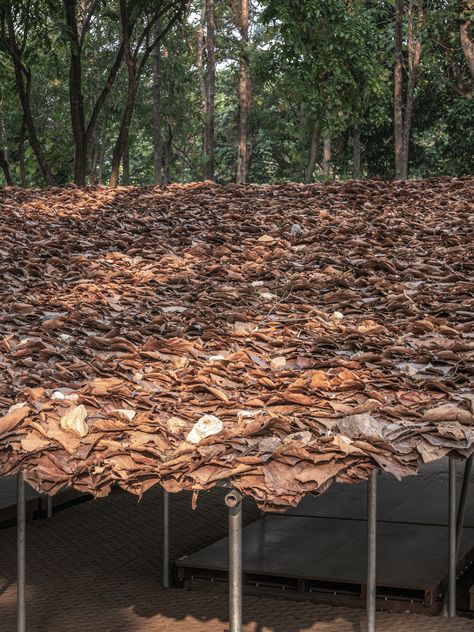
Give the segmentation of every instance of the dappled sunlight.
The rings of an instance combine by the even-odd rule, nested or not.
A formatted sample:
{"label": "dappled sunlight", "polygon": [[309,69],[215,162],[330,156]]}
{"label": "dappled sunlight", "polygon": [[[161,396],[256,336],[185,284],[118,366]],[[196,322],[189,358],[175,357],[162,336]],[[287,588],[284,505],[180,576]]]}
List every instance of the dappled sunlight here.
{"label": "dappled sunlight", "polygon": [[50,192],[4,192],[9,207],[2,219],[2,273],[5,281],[0,291],[0,404],[5,414],[0,420],[0,473],[12,473],[22,460],[27,478],[37,489],[55,492],[66,483],[103,497],[115,483],[139,495],[159,481],[170,490],[206,489],[226,478],[265,508],[278,508],[297,503],[308,491],[323,492],[333,481],[352,482],[366,478],[375,466],[401,477],[415,472],[421,463],[442,457],[453,448],[469,455],[473,443],[469,385],[473,294],[468,276],[473,254],[469,219],[473,179],[439,179],[424,183],[349,182],[343,185],[221,187],[205,184],[180,187],[117,190],[65,188],[50,196]]}

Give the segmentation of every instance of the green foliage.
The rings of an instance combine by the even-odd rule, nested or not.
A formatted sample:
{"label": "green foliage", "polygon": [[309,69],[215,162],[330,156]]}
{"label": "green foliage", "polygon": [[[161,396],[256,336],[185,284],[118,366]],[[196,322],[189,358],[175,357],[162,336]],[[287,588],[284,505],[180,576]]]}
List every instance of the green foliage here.
{"label": "green foliage", "polygon": [[[361,131],[364,176],[393,176],[393,116],[392,107],[393,25],[393,2],[376,0],[269,0],[253,3],[249,53],[252,94],[249,137],[251,182],[303,180],[310,153],[311,138],[316,121],[321,124],[321,137],[332,136],[334,174],[339,178],[350,177],[352,166],[352,137],[354,127]],[[460,45],[458,27],[460,3],[434,0],[427,4],[421,66],[416,89],[410,158],[410,174],[419,177],[437,174],[462,175],[473,171],[474,103],[472,81]],[[31,13],[23,60],[31,79],[31,104],[38,135],[57,184],[72,180],[74,155],[69,108],[69,47],[62,2],[51,0],[14,0],[15,30],[20,39],[25,31],[25,11],[29,5]],[[193,3],[185,21],[175,26],[164,41],[162,61],[162,139],[168,148],[171,180],[181,182],[200,179],[202,172],[202,104],[196,60],[200,2]],[[221,183],[235,181],[236,158],[240,40],[236,24],[237,1],[217,3],[216,176]],[[118,1],[100,1],[83,46],[83,94],[87,120],[121,43]],[[153,70],[150,58],[144,74],[132,122],[129,147],[132,182],[139,185],[153,182]],[[20,184],[20,136],[22,121],[12,61],[0,29],[0,143],[7,148],[13,179]],[[103,182],[107,180],[114,143],[117,136],[127,87],[127,71],[123,65],[96,126],[89,162],[97,161],[96,178],[101,171]],[[43,185],[43,178],[27,138],[24,155],[27,185]],[[130,14],[142,28],[157,1],[129,0]],[[321,177],[321,153],[319,149],[314,177]]]}

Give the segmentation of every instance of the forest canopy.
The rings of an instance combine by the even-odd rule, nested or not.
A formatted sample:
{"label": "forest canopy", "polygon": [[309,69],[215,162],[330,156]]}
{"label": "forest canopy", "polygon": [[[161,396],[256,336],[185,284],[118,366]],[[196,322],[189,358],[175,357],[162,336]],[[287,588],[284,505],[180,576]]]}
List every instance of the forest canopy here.
{"label": "forest canopy", "polygon": [[459,176],[474,172],[474,0],[214,0],[0,0],[0,184],[39,186],[50,184],[144,184],[212,180],[223,183],[306,182],[329,178]]}

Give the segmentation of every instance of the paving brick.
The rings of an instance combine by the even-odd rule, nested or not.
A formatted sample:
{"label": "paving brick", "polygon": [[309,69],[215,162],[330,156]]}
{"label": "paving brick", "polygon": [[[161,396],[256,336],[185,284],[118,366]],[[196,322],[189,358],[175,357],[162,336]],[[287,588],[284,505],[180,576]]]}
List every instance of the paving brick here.
{"label": "paving brick", "polygon": [[[227,597],[223,594],[194,590],[163,590],[160,586],[161,560],[161,506],[159,490],[151,491],[138,503],[131,495],[115,494],[106,499],[78,505],[57,513],[52,520],[39,520],[28,525],[27,546],[28,611],[28,632],[224,632],[227,628]],[[246,596],[244,632],[363,632],[365,611],[278,599]],[[227,516],[221,489],[200,496],[197,510],[193,513],[188,493],[171,497],[171,553],[174,558],[192,552],[226,534]],[[15,585],[16,547],[15,529],[0,530],[0,632],[15,632]],[[449,620],[412,614],[378,613],[378,632],[474,632],[474,621],[465,619]],[[254,506],[247,502],[244,507],[244,520],[248,522],[259,516]]]}

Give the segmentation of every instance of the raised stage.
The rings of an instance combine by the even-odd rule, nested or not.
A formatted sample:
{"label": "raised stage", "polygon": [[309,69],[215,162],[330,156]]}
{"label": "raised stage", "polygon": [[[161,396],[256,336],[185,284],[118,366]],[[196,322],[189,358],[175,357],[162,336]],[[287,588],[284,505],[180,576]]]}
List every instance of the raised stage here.
{"label": "raised stage", "polygon": [[[327,598],[356,603],[365,593],[366,569],[366,506],[367,484],[335,485],[320,497],[306,497],[298,507],[283,514],[267,515],[243,530],[243,571],[247,588],[253,590],[286,591],[287,595]],[[444,589],[448,570],[448,496],[447,461],[425,467],[420,476],[407,478],[400,482],[384,474],[379,476],[378,509],[377,580],[378,598],[406,608],[435,611],[440,605],[440,596]],[[223,539],[190,556],[182,558],[176,562],[180,578],[186,582],[209,580],[217,581],[226,579],[228,567],[228,540]],[[474,498],[471,494],[467,504],[465,526],[459,554],[459,571],[464,570],[474,558]]]}

